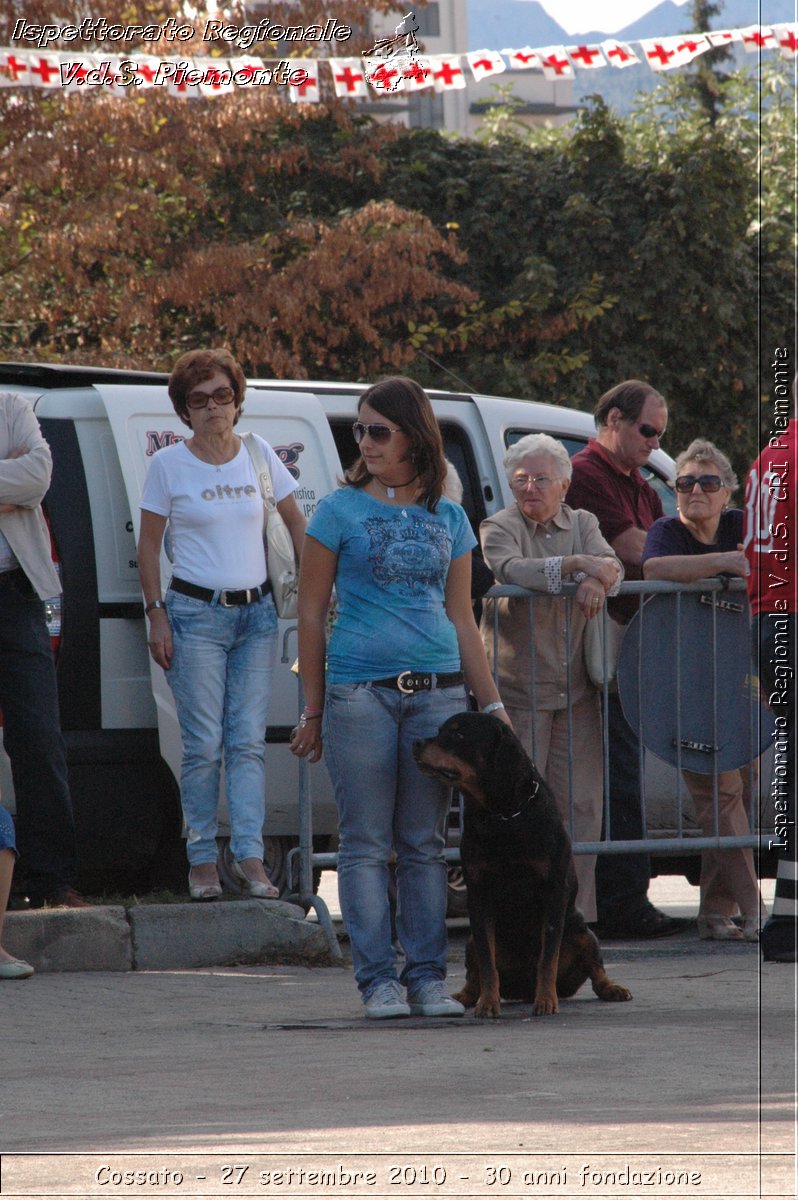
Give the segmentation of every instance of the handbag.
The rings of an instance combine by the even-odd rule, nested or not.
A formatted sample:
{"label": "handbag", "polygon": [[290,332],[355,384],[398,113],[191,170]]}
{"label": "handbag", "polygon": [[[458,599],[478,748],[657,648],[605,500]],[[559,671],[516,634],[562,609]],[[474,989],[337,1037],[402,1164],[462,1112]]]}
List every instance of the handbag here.
{"label": "handbag", "polygon": [[268,575],[278,616],[285,619],[297,619],[298,570],[292,538],[284,521],[277,510],[272,481],[268,463],[256,438],[250,433],[243,433],[241,437],[255,468],[264,504],[264,543],[266,551]]}
{"label": "handbag", "polygon": [[[605,604],[595,617],[586,621],[583,637],[583,649],[586,672],[592,684],[602,690],[606,684],[612,692],[617,688],[616,676],[619,651],[625,628],[608,615]],[[575,523],[574,554],[583,554],[579,525],[578,510],[574,510]]]}

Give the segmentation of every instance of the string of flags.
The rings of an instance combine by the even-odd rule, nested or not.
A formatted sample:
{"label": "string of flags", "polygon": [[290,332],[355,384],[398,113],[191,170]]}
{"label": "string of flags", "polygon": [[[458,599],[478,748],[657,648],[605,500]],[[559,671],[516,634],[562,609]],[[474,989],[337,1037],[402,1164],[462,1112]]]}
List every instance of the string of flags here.
{"label": "string of flags", "polygon": [[599,43],[481,50],[463,54],[423,55],[412,45],[388,53],[358,57],[268,59],[247,55],[236,57],[159,57],[132,52],[126,56],[51,50],[41,51],[0,48],[0,88],[34,87],[86,93],[99,88],[105,94],[132,96],[138,89],[162,86],[171,94],[183,97],[225,94],[239,87],[285,86],[294,102],[319,102],[321,98],[320,71],[329,71],[336,96],[354,99],[401,91],[411,92],[431,88],[438,92],[467,88],[469,77],[476,83],[508,71],[539,70],[549,80],[574,80],[577,71],[609,67],[619,69],[645,64],[658,73],[680,68],[714,47],[737,44],[750,54],[773,50],[788,60],[798,58],[798,23],[794,23],[642,39],[633,43],[608,38]]}

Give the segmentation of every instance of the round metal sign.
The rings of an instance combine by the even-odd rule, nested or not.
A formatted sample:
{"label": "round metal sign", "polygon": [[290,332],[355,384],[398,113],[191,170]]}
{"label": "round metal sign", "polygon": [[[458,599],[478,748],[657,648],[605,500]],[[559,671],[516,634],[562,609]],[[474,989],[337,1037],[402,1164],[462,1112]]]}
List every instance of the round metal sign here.
{"label": "round metal sign", "polygon": [[673,765],[702,774],[731,770],[746,764],[763,752],[773,739],[773,717],[761,700],[750,653],[749,611],[745,592],[658,593],[645,602],[626,629],[618,661],[618,688],[623,711],[631,727],[636,730],[647,749]]}

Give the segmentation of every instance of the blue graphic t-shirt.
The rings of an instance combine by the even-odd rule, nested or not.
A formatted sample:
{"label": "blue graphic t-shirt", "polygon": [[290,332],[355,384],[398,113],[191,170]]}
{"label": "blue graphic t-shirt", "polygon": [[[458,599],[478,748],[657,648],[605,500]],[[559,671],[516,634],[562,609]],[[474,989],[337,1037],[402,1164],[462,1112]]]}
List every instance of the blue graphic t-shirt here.
{"label": "blue graphic t-shirt", "polygon": [[328,683],[355,683],[392,676],[409,669],[446,673],[461,669],[455,628],[447,616],[444,605],[446,583],[450,562],[471,550],[477,543],[463,508],[442,497],[434,514],[419,505],[394,506],[381,502],[364,491],[346,485],[323,499],[310,521],[306,533],[339,556],[336,578],[338,613],[328,648],[327,675]]}

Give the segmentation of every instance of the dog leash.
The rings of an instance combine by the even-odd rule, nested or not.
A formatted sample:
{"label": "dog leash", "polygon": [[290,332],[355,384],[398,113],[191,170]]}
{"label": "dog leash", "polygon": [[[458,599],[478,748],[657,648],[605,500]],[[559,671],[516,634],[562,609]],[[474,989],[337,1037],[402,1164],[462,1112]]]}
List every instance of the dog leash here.
{"label": "dog leash", "polygon": [[535,798],[539,789],[539,783],[536,781],[533,791],[516,812],[508,816],[498,813],[491,813],[490,815],[504,822],[511,821],[519,817],[532,802]]}

